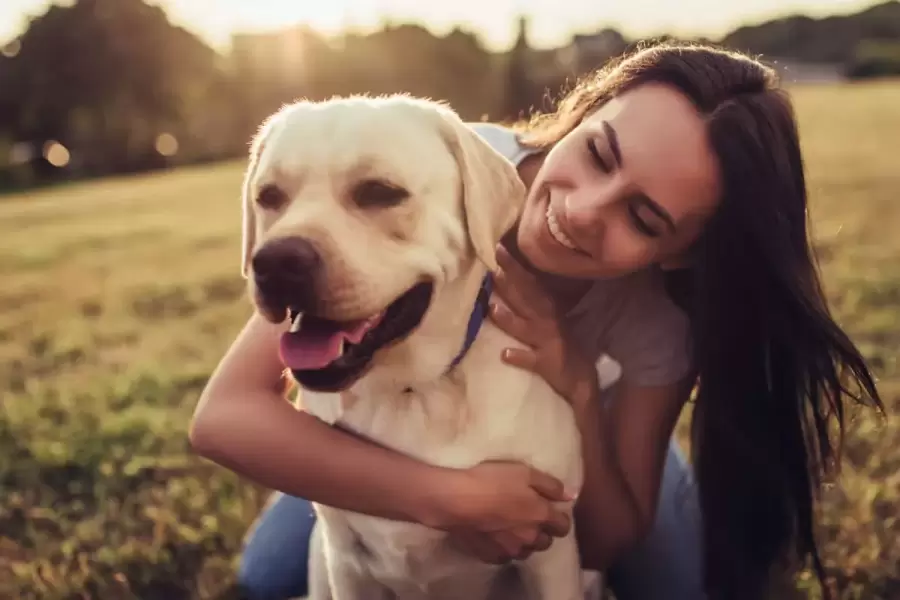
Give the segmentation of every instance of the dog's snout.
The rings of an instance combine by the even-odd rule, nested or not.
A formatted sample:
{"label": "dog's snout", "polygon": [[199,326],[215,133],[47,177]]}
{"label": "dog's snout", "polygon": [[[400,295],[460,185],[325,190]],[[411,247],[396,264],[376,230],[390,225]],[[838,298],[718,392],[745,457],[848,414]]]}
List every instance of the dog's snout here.
{"label": "dog's snout", "polygon": [[254,255],[252,265],[256,277],[269,278],[278,278],[283,277],[305,279],[314,274],[321,264],[321,258],[318,252],[309,240],[301,237],[286,237],[273,240],[263,245]]}
{"label": "dog's snout", "polygon": [[261,294],[271,303],[306,311],[314,297],[313,286],[322,265],[321,255],[310,241],[301,237],[285,237],[272,240],[264,244],[253,256],[252,267],[256,284]]}

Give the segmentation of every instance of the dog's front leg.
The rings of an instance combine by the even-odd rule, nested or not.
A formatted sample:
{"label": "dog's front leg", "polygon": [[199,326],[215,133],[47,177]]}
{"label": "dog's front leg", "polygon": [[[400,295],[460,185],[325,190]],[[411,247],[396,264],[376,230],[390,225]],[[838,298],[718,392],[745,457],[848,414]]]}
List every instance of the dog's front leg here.
{"label": "dog's front leg", "polygon": [[[330,590],[330,596],[325,596],[331,600],[393,600],[393,596],[390,591],[362,570],[357,563],[347,556],[343,556],[333,548],[326,550],[326,557]],[[310,600],[314,600],[311,595]]]}
{"label": "dog's front leg", "polygon": [[392,596],[387,589],[369,575],[357,556],[358,548],[355,541],[355,534],[350,530],[341,514],[326,507],[318,507],[319,518],[313,531],[309,569],[309,600],[391,600]]}
{"label": "dog's front leg", "polygon": [[324,526],[321,520],[317,520],[311,535],[309,555],[308,574],[308,600],[332,600],[330,581],[324,538]]}
{"label": "dog's front leg", "polygon": [[523,583],[531,600],[583,600],[584,594],[579,556],[574,531],[570,531],[568,535],[553,542],[547,550],[534,553],[520,565]]}

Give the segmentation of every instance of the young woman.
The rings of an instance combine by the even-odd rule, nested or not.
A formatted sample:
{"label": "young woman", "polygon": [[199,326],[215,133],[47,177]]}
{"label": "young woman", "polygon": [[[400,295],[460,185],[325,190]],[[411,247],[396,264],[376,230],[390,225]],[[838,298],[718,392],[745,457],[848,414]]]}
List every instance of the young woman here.
{"label": "young woman", "polygon": [[[746,56],[709,47],[667,44],[641,50],[582,80],[553,113],[536,117],[519,133],[496,126],[476,126],[487,141],[515,162],[530,191],[521,220],[497,254],[501,266],[492,313],[494,321],[533,350],[503,355],[510,364],[537,371],[570,401],[582,425],[587,480],[577,503],[575,523],[585,567],[608,571],[617,598],[746,598],[763,598],[773,568],[786,561],[809,559],[822,577],[814,533],[814,501],[821,479],[838,459],[829,428],[841,428],[846,399],[882,407],[873,379],[858,350],[829,315],[810,248],[804,173],[793,109],[771,70]],[[190,436],[198,453],[284,494],[267,510],[248,547],[241,576],[252,598],[283,598],[304,593],[306,544],[313,514],[305,499],[375,515],[418,522],[452,532],[461,546],[486,560],[501,561],[544,549],[562,529],[550,502],[563,496],[558,482],[518,464],[487,463],[462,471],[428,466],[334,430],[284,403],[277,339],[283,329],[252,316],[213,375],[197,409]],[[693,475],[670,440],[675,422],[692,389],[696,391],[692,424]],[[600,381],[595,364],[605,354],[622,368],[617,382]]]}

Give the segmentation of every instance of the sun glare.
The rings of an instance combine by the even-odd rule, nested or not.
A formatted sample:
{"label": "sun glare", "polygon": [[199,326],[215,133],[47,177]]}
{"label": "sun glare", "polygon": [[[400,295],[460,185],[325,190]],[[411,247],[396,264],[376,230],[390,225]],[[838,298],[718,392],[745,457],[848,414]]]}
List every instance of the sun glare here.
{"label": "sun glare", "polygon": [[333,0],[329,3],[323,2],[287,2],[275,0],[256,0],[247,4],[246,12],[251,13],[251,20],[256,27],[268,29],[273,29],[296,23],[304,23],[324,33],[336,32],[346,25],[346,12],[344,4]]}
{"label": "sun glare", "polygon": [[[363,31],[379,28],[385,20],[421,23],[441,35],[458,24],[477,32],[488,46],[495,50],[504,49],[515,40],[517,15],[524,13],[532,18],[528,37],[533,45],[547,47],[568,44],[572,33],[593,31],[601,27],[614,27],[631,36],[657,35],[661,33],[717,35],[743,24],[802,12],[811,16],[821,16],[837,11],[850,12],[877,0],[756,0],[728,5],[717,0],[637,0],[608,3],[586,0],[455,0],[448,2],[433,0],[144,0],[164,7],[173,21],[194,31],[219,50],[227,50],[233,33],[276,30],[304,23],[326,35],[340,34],[347,26]],[[25,25],[24,14],[38,14],[51,0],[0,0],[0,56],[18,53],[17,45],[3,45]],[[52,0],[69,4],[73,0]]]}

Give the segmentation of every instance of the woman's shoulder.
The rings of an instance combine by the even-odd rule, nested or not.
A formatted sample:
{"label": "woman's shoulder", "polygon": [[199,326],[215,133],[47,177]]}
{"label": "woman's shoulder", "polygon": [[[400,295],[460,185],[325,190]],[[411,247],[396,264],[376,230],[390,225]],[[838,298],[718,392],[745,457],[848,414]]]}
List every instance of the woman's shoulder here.
{"label": "woman's shoulder", "polygon": [[471,129],[489,145],[495,150],[516,165],[523,159],[535,151],[520,144],[516,130],[506,126],[489,122],[470,122],[466,125]]}
{"label": "woman's shoulder", "polygon": [[591,340],[584,340],[599,354],[607,354],[621,365],[624,379],[643,385],[664,385],[677,382],[687,374],[691,366],[690,329],[688,316],[672,299],[666,289],[662,270],[651,269],[614,280],[596,281],[578,308],[577,327]]}

